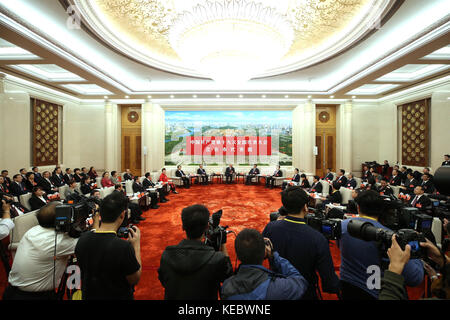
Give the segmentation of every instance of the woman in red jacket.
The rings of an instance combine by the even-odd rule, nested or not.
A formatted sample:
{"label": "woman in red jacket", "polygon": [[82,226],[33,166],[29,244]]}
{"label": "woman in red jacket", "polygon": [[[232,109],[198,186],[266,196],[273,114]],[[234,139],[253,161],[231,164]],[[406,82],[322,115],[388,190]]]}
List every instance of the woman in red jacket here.
{"label": "woman in red jacket", "polygon": [[160,181],[164,183],[169,185],[173,193],[177,194],[179,192],[177,192],[174,184],[172,183],[174,182],[169,182],[169,180],[166,174],[166,170],[164,167],[158,181]]}
{"label": "woman in red jacket", "polygon": [[113,187],[114,185],[110,179],[109,177],[109,173],[108,172],[104,172],[102,176],[102,178],[101,183],[102,187]]}

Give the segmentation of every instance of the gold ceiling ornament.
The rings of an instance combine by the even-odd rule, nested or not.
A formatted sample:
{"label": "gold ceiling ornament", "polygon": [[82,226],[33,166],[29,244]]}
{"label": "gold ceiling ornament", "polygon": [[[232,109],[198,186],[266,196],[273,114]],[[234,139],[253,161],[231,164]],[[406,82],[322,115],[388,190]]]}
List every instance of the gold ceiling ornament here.
{"label": "gold ceiling ornament", "polygon": [[[191,18],[208,17],[200,22],[183,36],[193,37],[197,31],[196,38],[208,42],[208,37],[201,38],[199,33],[207,34],[222,28],[229,28],[243,32],[250,31],[252,35],[267,36],[267,40],[271,40],[271,34],[280,33],[280,29],[271,24],[263,31],[250,22],[256,19],[260,21],[273,21],[270,17],[278,14],[285,19],[293,33],[292,41],[285,41],[287,34],[282,31],[278,41],[289,47],[279,51],[284,53],[274,61],[268,70],[259,70],[257,76],[269,76],[300,69],[327,59],[358,41],[382,19],[396,1],[393,0],[73,0],[87,25],[100,37],[117,50],[143,63],[169,71],[192,76],[211,76],[191,64],[191,60],[187,61],[183,51],[177,50],[170,38],[174,25],[185,17],[192,22]],[[213,17],[220,12],[220,7],[232,6],[245,11],[246,3],[250,5],[254,14],[245,16],[244,20],[237,19],[231,24],[224,24],[226,20],[234,17],[228,15]],[[207,47],[207,43],[200,43],[199,48]],[[225,47],[221,49],[222,54],[229,48]],[[228,54],[236,56],[232,49]],[[256,17],[256,12],[261,12],[260,16]],[[262,10],[256,8],[261,4]],[[232,11],[226,9],[227,14]],[[200,55],[205,54],[199,50]]]}

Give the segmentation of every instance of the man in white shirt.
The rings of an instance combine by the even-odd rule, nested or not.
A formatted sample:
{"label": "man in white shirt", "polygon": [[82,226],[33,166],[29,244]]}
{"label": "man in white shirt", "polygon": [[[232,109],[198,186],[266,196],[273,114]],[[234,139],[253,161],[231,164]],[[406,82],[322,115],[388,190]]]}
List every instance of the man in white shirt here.
{"label": "man in white shirt", "polygon": [[10,216],[10,204],[7,204],[5,200],[2,200],[2,219],[0,219],[0,240],[4,239],[5,238],[9,235],[11,230],[14,228],[14,224]]}
{"label": "man in white shirt", "polygon": [[[3,298],[5,300],[44,300],[55,299],[55,288],[58,288],[62,276],[65,271],[69,258],[74,252],[78,239],[72,238],[67,234],[55,233],[54,223],[57,203],[53,202],[40,209],[37,214],[37,218],[39,225],[32,228],[25,233],[18,246],[12,268],[8,278],[9,284],[5,291]],[[55,271],[54,269],[55,237],[56,235],[56,256]]]}

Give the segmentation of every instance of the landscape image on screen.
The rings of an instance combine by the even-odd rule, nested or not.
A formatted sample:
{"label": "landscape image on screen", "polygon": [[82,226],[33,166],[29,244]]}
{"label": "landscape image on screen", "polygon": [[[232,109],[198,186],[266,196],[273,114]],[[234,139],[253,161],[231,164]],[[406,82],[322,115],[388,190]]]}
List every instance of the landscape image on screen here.
{"label": "landscape image on screen", "polygon": [[165,165],[196,165],[200,164],[213,165],[222,165],[226,164],[243,165],[257,164],[262,165],[274,165],[279,164],[285,166],[292,165],[292,111],[165,111]]}

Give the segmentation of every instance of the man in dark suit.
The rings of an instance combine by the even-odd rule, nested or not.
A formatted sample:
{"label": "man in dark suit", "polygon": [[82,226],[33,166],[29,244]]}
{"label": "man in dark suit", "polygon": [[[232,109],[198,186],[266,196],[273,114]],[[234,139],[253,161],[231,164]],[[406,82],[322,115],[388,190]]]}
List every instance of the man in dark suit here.
{"label": "man in dark suit", "polygon": [[414,190],[419,184],[417,180],[415,178],[414,180],[413,172],[411,171],[407,173],[407,178],[405,182],[404,186],[401,186],[401,189],[406,193],[411,195],[414,194]]}
{"label": "man in dark suit", "polygon": [[275,170],[274,173],[270,176],[266,176],[266,182],[265,187],[268,188],[274,188],[275,181],[275,177],[280,177],[282,176],[282,172],[279,165],[277,165]]}
{"label": "man in dark suit", "polygon": [[357,184],[356,179],[355,181],[354,177],[352,173],[350,173],[348,174],[349,178],[347,181],[347,182],[344,187],[354,189],[356,188]]}
{"label": "man in dark suit", "polygon": [[450,166],[450,156],[449,154],[445,154],[447,155],[444,155],[444,161],[442,162],[442,166]]}
{"label": "man in dark suit", "polygon": [[423,188],[425,193],[431,194],[432,193],[436,190],[435,189],[433,182],[432,182],[429,174],[428,173],[424,173],[422,176],[422,180],[421,185]]}
{"label": "man in dark suit", "polygon": [[424,189],[422,186],[418,185],[414,190],[414,194],[415,196],[411,198],[408,204],[413,207],[417,208],[420,210],[424,210],[431,207],[432,203],[430,199],[425,195],[424,194]]}
{"label": "man in dark suit", "polygon": [[143,185],[143,184],[140,183],[139,178],[137,176],[133,178],[134,181],[132,185],[133,193],[142,193],[142,192],[146,193],[146,196],[150,197],[151,201],[150,202],[150,208],[153,209],[158,209],[159,207],[159,205],[157,205],[157,193],[155,192],[147,192]]}
{"label": "man in dark suit", "polygon": [[252,169],[251,169],[246,177],[246,185],[252,184],[251,183],[251,181],[253,177],[255,177],[260,174],[260,173],[259,169],[258,169],[256,164],[255,163]]}
{"label": "man in dark suit", "polygon": [[326,169],[327,173],[324,178],[324,180],[332,182],[330,181],[333,181],[334,177],[333,173],[331,171],[332,169],[330,168],[328,168]]}
{"label": "man in dark suit", "polygon": [[[57,167],[55,170],[51,179],[51,181],[55,187],[60,187],[66,184],[65,180],[60,167]],[[45,175],[45,171],[43,174],[43,178]],[[44,189],[45,191],[45,188]]]}
{"label": "man in dark suit", "polygon": [[45,171],[44,173],[43,171],[43,176],[41,180],[38,183],[38,184],[46,193],[47,194],[52,194],[57,192],[58,191],[58,187],[54,184],[50,178],[50,173],[49,171]]}
{"label": "man in dark suit", "polygon": [[[151,176],[149,172],[148,171],[145,175],[145,179],[144,179],[142,184],[145,190],[150,189],[148,188],[153,188],[156,186],[154,182],[152,180]],[[158,188],[157,191],[159,194],[160,201],[161,203],[165,203],[169,201],[166,197],[167,193],[164,187],[160,188]]]}
{"label": "man in dark suit", "polygon": [[1,174],[4,178],[4,184],[5,184],[7,188],[9,188],[11,183],[11,180],[8,176],[8,170],[2,170]]}
{"label": "man in dark suit", "polygon": [[320,177],[316,175],[316,176],[313,177],[313,183],[310,189],[309,188],[309,192],[320,193],[322,193],[323,186],[322,185],[320,182]]}
{"label": "man in dark suit", "polygon": [[399,174],[401,178],[401,183],[403,183],[404,184],[407,178],[408,168],[406,166],[402,166],[400,170]]}
{"label": "man in dark suit", "polygon": [[340,204],[342,201],[342,196],[339,190],[340,188],[340,184],[336,182],[331,183],[332,188],[332,192],[325,197],[321,197],[322,203],[316,205],[316,209],[317,208],[325,209],[326,204]]}
{"label": "man in dark suit", "polygon": [[384,160],[384,163],[382,167],[382,175],[385,176],[389,173],[388,172],[390,166],[388,162],[388,160]]}
{"label": "man in dark suit", "polygon": [[22,181],[24,182],[28,180],[27,177],[27,170],[24,168],[23,168],[19,170],[19,172],[22,177]]}
{"label": "man in dark suit", "polygon": [[19,174],[17,174],[13,176],[13,181],[10,186],[10,191],[13,196],[21,197],[19,196],[25,194],[26,194],[30,192],[31,191],[27,190],[23,182],[22,181],[22,176]]}
{"label": "man in dark suit", "polygon": [[229,164],[229,165],[226,169],[225,173],[226,181],[227,185],[229,183],[232,183],[233,177],[235,174],[235,170],[232,164]]}
{"label": "man in dark suit", "polygon": [[83,177],[87,177],[88,175],[88,169],[86,167],[82,167],[81,170],[81,176]]}
{"label": "man in dark suit", "polygon": [[388,181],[386,178],[382,178],[380,185],[377,189],[380,195],[390,196],[393,195],[393,191],[391,187],[389,186]]}
{"label": "man in dark suit", "polygon": [[347,183],[347,178],[345,176],[345,171],[344,169],[340,169],[338,172],[338,175],[336,179],[335,180],[341,187],[345,187]]}
{"label": "man in dark suit", "polygon": [[73,180],[74,178],[75,182],[79,183],[83,177],[81,174],[81,170],[79,168],[75,168],[74,171]]}
{"label": "man in dark suit", "polygon": [[402,180],[397,169],[394,169],[392,172],[392,176],[390,178],[389,184],[392,186],[400,186],[401,184],[401,180]]}
{"label": "man in dark suit", "polygon": [[[300,177],[299,170],[300,169],[296,168],[294,170],[294,175],[291,180],[293,182],[299,183],[298,182],[300,181]],[[284,181],[282,185],[282,190],[283,190],[287,187],[288,183],[289,182]]]}
{"label": "man in dark suit", "polygon": [[206,185],[207,183],[208,185],[208,175],[206,174],[206,170],[202,167],[204,166],[200,164],[198,170],[197,169],[197,174],[199,177],[199,182]]}
{"label": "man in dark suit", "polygon": [[73,176],[72,171],[70,168],[66,168],[66,171],[65,169],[66,174],[64,176],[64,180],[66,184],[68,184],[73,180]]}
{"label": "man in dark suit", "polygon": [[129,180],[133,180],[133,175],[131,173],[130,169],[126,169],[126,171],[123,176],[124,180],[125,181]]}
{"label": "man in dark suit", "polygon": [[367,165],[364,165],[363,167],[363,171],[361,179],[364,181],[367,181],[372,175]]}
{"label": "man in dark suit", "polygon": [[429,178],[430,181],[433,182],[434,177],[431,173],[429,168],[427,167],[426,166],[423,170],[423,174],[428,174]]}
{"label": "man in dark suit", "polygon": [[32,170],[33,174],[34,172],[35,181],[38,182],[40,182],[38,181],[42,178],[42,174],[40,173],[39,172],[39,168],[37,167],[33,167]]}
{"label": "man in dark suit", "polygon": [[181,178],[183,182],[184,187],[188,189],[190,188],[190,180],[184,172],[181,165],[178,165],[177,168],[177,170],[175,174],[176,176]]}

